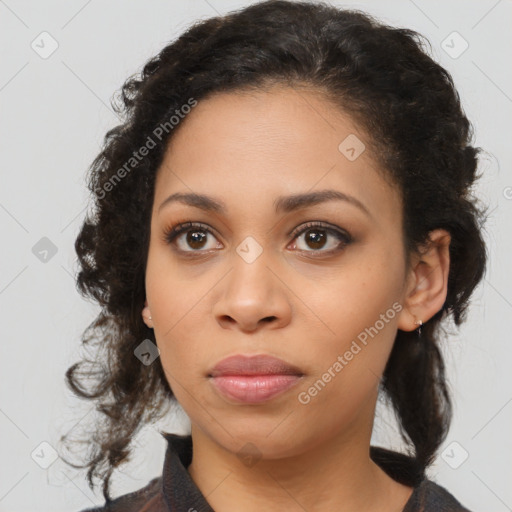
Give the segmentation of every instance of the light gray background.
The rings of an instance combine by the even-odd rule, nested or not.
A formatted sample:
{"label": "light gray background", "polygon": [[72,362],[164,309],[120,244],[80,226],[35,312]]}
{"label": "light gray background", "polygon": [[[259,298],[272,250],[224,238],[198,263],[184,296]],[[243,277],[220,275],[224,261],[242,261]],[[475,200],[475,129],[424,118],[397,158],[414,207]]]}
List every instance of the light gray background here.
{"label": "light gray background", "polygon": [[[221,14],[252,2],[229,0],[73,1],[0,1],[0,41],[2,52],[0,71],[0,139],[1,155],[0,222],[2,233],[0,276],[1,344],[0,431],[0,511],[19,512],[38,511],[69,512],[104,503],[99,491],[94,495],[85,483],[84,472],[75,471],[58,458],[45,470],[36,461],[50,461],[52,449],[61,450],[58,440],[62,433],[84,426],[93,417],[92,406],[75,400],[64,384],[64,371],[81,356],[80,334],[99,309],[81,298],[75,289],[76,260],[73,245],[87,205],[85,170],[99,151],[105,132],[119,122],[110,107],[110,98],[129,75],[140,70],[144,62],[195,20]],[[512,1],[451,1],[401,0],[381,2],[375,0],[342,5],[370,11],[391,24],[412,28],[426,35],[432,43],[435,58],[451,72],[476,131],[476,143],[487,151],[480,165],[484,173],[476,194],[491,207],[486,236],[491,257],[485,281],[475,292],[467,323],[451,335],[444,349],[455,406],[455,417],[442,453],[428,475],[450,490],[471,511],[512,511],[511,460],[512,389],[510,329],[512,313],[511,230],[512,206],[511,139],[512,86],[511,45]],[[165,442],[151,426],[140,437],[134,460],[114,475],[113,494],[118,495],[140,488],[162,471]],[[392,416],[380,407],[373,444],[400,447]],[[59,43],[56,51],[44,60],[30,45],[43,45],[40,34],[45,30]],[[155,427],[187,433],[188,419],[179,412]],[[46,236],[58,251],[44,262],[32,250]],[[456,54],[462,49],[460,39],[446,39],[455,30],[470,44],[466,51],[455,59],[442,48],[445,39]],[[44,49],[50,49],[50,39],[45,40]]]}

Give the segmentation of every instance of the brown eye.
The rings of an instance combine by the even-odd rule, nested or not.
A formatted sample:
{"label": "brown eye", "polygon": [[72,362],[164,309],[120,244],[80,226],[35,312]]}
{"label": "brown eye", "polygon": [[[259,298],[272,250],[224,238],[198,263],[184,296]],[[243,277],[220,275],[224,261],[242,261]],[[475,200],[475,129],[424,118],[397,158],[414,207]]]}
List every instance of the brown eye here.
{"label": "brown eye", "polygon": [[214,238],[213,232],[204,225],[199,223],[186,222],[177,225],[165,231],[164,236],[165,242],[176,245],[178,250],[184,252],[196,252],[205,251],[218,248],[218,244],[211,244],[210,242],[211,247],[207,246],[209,237]]}
{"label": "brown eye", "polygon": [[[294,240],[299,240],[294,245],[299,251],[308,252],[330,253],[341,249],[352,241],[352,238],[347,234],[336,228],[332,228],[323,223],[317,222],[311,222],[300,228],[293,233]],[[303,237],[302,242],[300,239]]]}

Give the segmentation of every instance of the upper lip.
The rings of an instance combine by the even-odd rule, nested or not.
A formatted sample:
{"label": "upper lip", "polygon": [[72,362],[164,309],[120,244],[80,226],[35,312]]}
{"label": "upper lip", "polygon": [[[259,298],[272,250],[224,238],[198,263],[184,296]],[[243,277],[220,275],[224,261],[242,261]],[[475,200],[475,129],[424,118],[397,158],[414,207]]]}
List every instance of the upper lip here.
{"label": "upper lip", "polygon": [[225,375],[280,375],[284,374],[291,375],[303,375],[299,368],[278,358],[264,354],[262,355],[247,356],[241,355],[236,355],[225,358],[215,365],[209,372],[209,377],[215,377]]}

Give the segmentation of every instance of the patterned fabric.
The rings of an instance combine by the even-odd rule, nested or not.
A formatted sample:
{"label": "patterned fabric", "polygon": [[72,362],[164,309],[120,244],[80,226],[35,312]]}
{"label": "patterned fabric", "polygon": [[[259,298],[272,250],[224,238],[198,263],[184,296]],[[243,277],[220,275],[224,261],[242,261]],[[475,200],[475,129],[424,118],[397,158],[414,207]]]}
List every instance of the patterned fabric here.
{"label": "patterned fabric", "polygon": [[[98,508],[89,508],[80,512],[215,512],[211,507],[186,470],[192,459],[192,439],[190,435],[184,436],[167,433],[161,433],[168,443],[162,475],[153,479],[144,487],[131,493],[121,496]],[[371,447],[371,457],[390,477],[415,489],[402,512],[471,512],[465,508],[443,487],[428,479],[421,473],[415,472],[413,458],[378,447]]]}

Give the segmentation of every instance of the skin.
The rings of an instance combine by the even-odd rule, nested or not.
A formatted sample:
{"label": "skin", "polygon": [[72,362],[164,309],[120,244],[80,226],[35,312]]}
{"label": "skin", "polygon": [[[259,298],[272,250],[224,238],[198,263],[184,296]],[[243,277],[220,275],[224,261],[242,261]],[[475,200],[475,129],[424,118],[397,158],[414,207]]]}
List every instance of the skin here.
{"label": "skin", "polygon": [[[383,177],[380,165],[371,155],[368,136],[346,115],[313,90],[279,87],[250,93],[219,93],[199,102],[173,135],[156,179],[146,279],[145,322],[154,330],[162,364],[172,390],[191,420],[194,451],[189,473],[216,512],[275,510],[304,511],[401,511],[413,489],[397,483],[369,458],[369,449],[379,384],[398,329],[412,331],[440,310],[446,298],[449,263],[449,234],[441,229],[433,231],[422,255],[413,253],[409,269],[405,264],[400,190]],[[206,374],[217,362],[233,354],[271,354],[299,367],[304,375],[297,386],[262,404],[237,404],[217,393]],[[355,197],[368,208],[369,214],[347,202],[333,200],[288,213],[276,214],[274,204],[276,197],[325,189],[336,190]],[[298,394],[308,390],[350,347],[357,336],[385,314],[386,324],[306,405],[298,400]],[[159,209],[162,202],[174,192],[206,194],[226,203],[227,213],[208,212],[175,201]],[[324,242],[314,245],[304,232],[293,238],[289,232],[310,221],[321,221],[348,232],[354,240],[346,245],[327,231]],[[164,241],[165,228],[186,221],[205,223],[212,232],[202,242],[189,244],[186,232],[170,243]],[[352,162],[337,147],[350,134],[355,134],[368,148]],[[263,252],[250,264],[236,250],[249,236],[256,240]],[[244,464],[238,454],[247,452],[247,442],[257,447],[257,461]],[[393,303],[400,304],[400,311],[389,319]]]}

